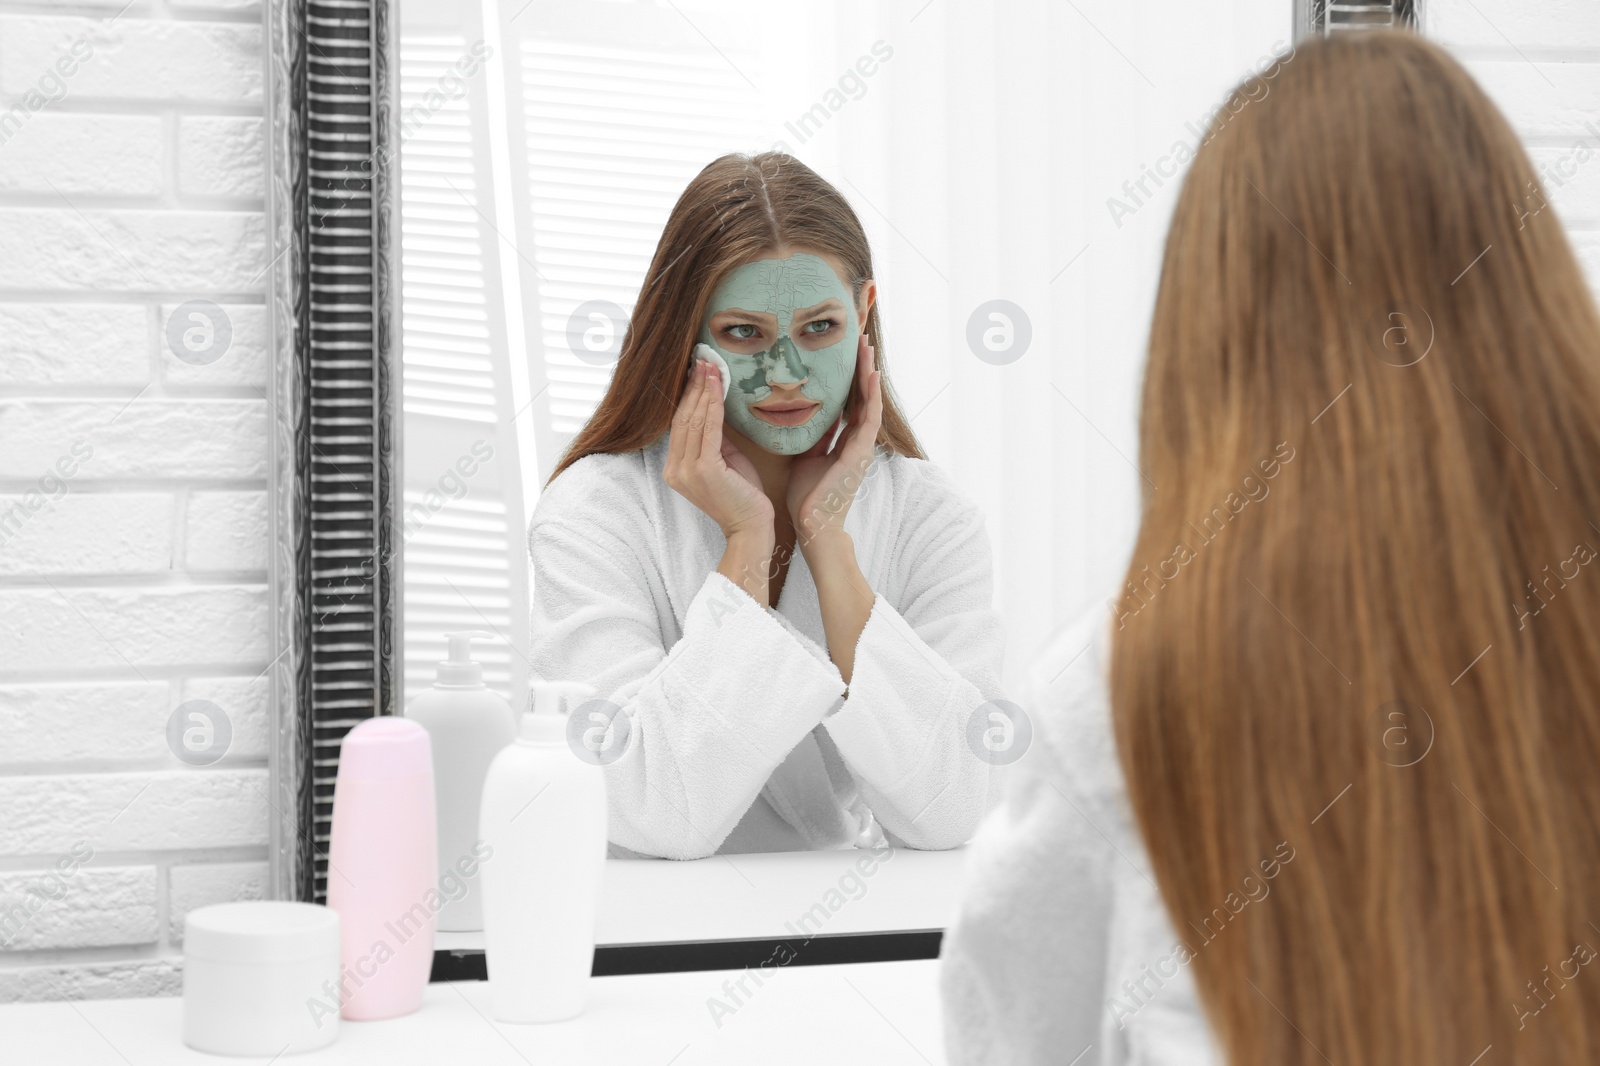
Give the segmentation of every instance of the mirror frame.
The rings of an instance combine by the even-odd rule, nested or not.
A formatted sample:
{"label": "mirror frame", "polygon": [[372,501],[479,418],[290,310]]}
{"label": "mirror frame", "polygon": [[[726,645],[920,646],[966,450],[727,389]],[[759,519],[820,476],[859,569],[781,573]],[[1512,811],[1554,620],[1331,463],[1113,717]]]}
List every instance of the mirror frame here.
{"label": "mirror frame", "polygon": [[277,898],[324,902],[333,787],[342,737],[358,721],[398,711],[399,687],[395,650],[401,639],[401,555],[396,520],[404,499],[399,476],[398,167],[392,165],[396,58],[389,0],[267,0],[263,13],[266,42],[267,217],[273,258],[267,269],[268,343],[271,358],[270,587],[272,643],[269,803],[274,813],[269,843],[271,894]]}

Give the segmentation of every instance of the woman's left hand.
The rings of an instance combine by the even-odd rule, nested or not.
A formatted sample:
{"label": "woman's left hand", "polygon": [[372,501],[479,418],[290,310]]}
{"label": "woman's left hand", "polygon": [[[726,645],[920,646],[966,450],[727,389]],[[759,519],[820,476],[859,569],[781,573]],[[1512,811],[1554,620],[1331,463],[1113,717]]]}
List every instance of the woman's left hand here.
{"label": "woman's left hand", "polygon": [[801,551],[809,557],[812,547],[830,542],[843,534],[844,520],[873,461],[882,418],[881,375],[875,364],[875,352],[864,333],[859,339],[853,424],[848,423],[839,445],[832,453],[825,452],[832,434],[826,434],[811,450],[796,458],[791,467],[786,500]]}

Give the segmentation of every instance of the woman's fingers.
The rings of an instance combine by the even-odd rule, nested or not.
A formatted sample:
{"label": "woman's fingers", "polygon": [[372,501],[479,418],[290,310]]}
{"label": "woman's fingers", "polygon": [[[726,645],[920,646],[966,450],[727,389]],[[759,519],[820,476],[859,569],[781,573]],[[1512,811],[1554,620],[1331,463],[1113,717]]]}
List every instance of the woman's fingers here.
{"label": "woman's fingers", "polygon": [[700,363],[699,368],[699,379],[701,379],[701,392],[699,392],[699,403],[694,404],[694,461],[702,461],[718,454],[716,449],[711,447],[706,432],[706,419],[710,419],[710,398],[715,389],[712,385],[712,374],[709,363]]}
{"label": "woman's fingers", "polygon": [[705,388],[704,433],[703,455],[721,457],[723,435],[722,431],[724,414],[720,377],[720,369],[713,364],[706,363],[707,379]]}
{"label": "woman's fingers", "polygon": [[859,414],[867,399],[867,382],[874,365],[871,345],[867,336],[864,332],[858,339],[857,364],[853,382],[852,412],[857,415],[856,421],[859,421]]}
{"label": "woman's fingers", "polygon": [[712,376],[712,368],[709,364],[701,362],[697,367],[700,389],[694,415],[694,426],[693,443],[690,455],[691,460],[698,461],[717,455],[717,450],[708,447],[707,430],[710,400],[713,391]]}
{"label": "woman's fingers", "polygon": [[880,430],[882,416],[881,373],[877,370],[875,350],[863,335],[863,341],[860,359],[860,402],[858,406],[859,416],[848,444],[870,455]]}
{"label": "woman's fingers", "polygon": [[695,372],[695,366],[691,364],[686,385],[673,415],[671,431],[669,435],[669,447],[667,461],[667,469],[675,469],[683,460],[686,453],[688,429],[698,384]]}
{"label": "woman's fingers", "polygon": [[669,448],[669,461],[681,464],[692,460],[698,453],[698,442],[694,424],[695,414],[703,392],[703,378],[700,372],[700,365],[697,361],[691,369],[689,382],[675,414]]}

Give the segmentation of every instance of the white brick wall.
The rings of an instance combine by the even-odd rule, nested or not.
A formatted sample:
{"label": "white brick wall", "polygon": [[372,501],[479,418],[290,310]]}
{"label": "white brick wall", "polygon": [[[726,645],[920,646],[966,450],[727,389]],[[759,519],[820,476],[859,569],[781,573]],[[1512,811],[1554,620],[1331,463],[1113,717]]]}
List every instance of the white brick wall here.
{"label": "white brick wall", "polygon": [[[0,2],[0,1001],[177,992],[183,916],[197,905],[264,894],[270,809],[266,794],[268,615],[266,583],[267,370],[262,278],[265,266],[262,13],[257,0],[150,0],[121,11],[125,0],[76,0],[70,5]],[[168,717],[191,699],[221,707],[232,730],[227,754],[211,765],[190,765],[168,746]],[[232,327],[230,348],[212,363],[169,347],[166,324],[180,305],[197,298],[219,304]]]}
{"label": "white brick wall", "polygon": [[[1445,45],[1460,58],[1513,123],[1542,174],[1550,203],[1564,225],[1593,290],[1600,294],[1600,4],[1582,0],[1424,0],[1427,36]],[[1577,144],[1586,144],[1592,157],[1580,165],[1568,158]]]}

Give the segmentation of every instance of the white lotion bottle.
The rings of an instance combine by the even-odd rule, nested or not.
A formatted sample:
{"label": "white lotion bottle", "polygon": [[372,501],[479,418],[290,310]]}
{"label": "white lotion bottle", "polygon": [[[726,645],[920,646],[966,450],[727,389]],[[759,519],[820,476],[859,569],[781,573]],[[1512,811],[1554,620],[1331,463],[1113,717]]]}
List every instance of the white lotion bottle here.
{"label": "white lotion bottle", "polygon": [[[483,788],[491,762],[516,737],[515,715],[507,701],[484,685],[482,664],[471,659],[471,638],[490,634],[465,631],[447,633],[448,658],[438,664],[435,684],[412,699],[404,715],[427,730],[432,748],[437,811],[439,881],[444,902],[437,916],[438,931],[477,931],[483,929],[482,890],[479,862],[494,854],[481,846],[478,822]],[[452,899],[446,889],[459,884],[463,893]]]}
{"label": "white lotion bottle", "polygon": [[521,715],[518,739],[494,758],[483,793],[480,833],[493,850],[493,860],[483,866],[485,940],[491,1009],[496,1020],[513,1023],[561,1022],[583,1012],[593,961],[597,908],[607,852],[607,804],[602,768],[577,756],[567,742],[567,709],[594,691],[582,683],[534,681],[534,710]]}

